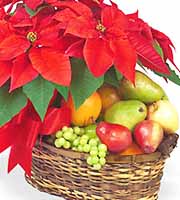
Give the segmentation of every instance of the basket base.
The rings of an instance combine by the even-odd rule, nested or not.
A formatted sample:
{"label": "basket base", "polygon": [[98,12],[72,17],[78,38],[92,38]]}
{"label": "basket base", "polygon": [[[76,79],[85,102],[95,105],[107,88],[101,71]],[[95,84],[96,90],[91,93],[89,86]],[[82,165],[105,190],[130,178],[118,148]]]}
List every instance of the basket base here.
{"label": "basket base", "polygon": [[34,187],[41,191],[54,195],[63,197],[68,200],[157,200],[160,187],[160,183],[163,173],[164,164],[166,159],[177,143],[178,135],[174,134],[166,137],[160,146],[159,152],[147,155],[127,156],[111,155],[107,156],[107,163],[99,172],[95,171],[86,163],[87,155],[69,150],[58,149],[44,142],[35,146],[33,150],[32,169],[32,178],[26,177],[26,180]]}
{"label": "basket base", "polygon": [[[106,198],[98,196],[99,195],[92,195],[90,196],[87,194],[86,193],[75,190],[69,190],[71,189],[62,185],[58,185],[58,186],[54,184],[49,180],[45,180],[43,177],[43,183],[40,180],[38,182],[37,177],[38,176],[32,176],[32,178],[30,178],[27,176],[25,176],[26,181],[32,186],[42,192],[49,193],[47,194],[58,196],[63,198],[67,200],[108,200],[158,200],[158,194],[160,186],[159,184],[155,189],[154,187],[154,192],[153,196],[152,193],[153,191],[150,192],[151,194],[141,198],[139,198],[139,195],[135,195],[127,197],[128,196],[122,197],[119,199],[112,199],[112,197],[110,196]],[[46,181],[46,184],[44,184],[45,183]],[[58,190],[58,194],[57,192]],[[37,178],[34,178],[35,177]]]}

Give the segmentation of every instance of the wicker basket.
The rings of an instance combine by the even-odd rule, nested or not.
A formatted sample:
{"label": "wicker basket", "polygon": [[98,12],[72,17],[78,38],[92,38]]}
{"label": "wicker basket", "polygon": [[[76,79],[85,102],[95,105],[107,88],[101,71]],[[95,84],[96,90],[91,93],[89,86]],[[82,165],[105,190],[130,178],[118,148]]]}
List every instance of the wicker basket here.
{"label": "wicker basket", "polygon": [[160,186],[160,181],[163,174],[163,170],[166,159],[177,143],[178,136],[175,134],[165,138],[163,142],[160,146],[159,151],[149,155],[127,156],[112,155],[108,156],[106,166],[98,172],[93,170],[86,163],[86,154],[74,152],[70,150],[57,149],[46,143],[42,143],[42,145],[37,144],[33,151],[32,177],[30,178],[26,177],[27,181],[32,185],[41,191],[64,197],[68,200],[76,200],[80,199],[85,200],[154,200],[158,199],[158,194]]}

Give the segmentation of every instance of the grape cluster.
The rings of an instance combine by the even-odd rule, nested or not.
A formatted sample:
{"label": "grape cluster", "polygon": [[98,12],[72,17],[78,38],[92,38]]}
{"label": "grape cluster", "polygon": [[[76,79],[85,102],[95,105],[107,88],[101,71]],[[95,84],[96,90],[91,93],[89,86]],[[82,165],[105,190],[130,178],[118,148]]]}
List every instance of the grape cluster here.
{"label": "grape cluster", "polygon": [[87,161],[88,165],[92,166],[94,170],[99,170],[106,164],[107,146],[104,144],[102,144],[96,134],[96,125],[89,125],[89,126],[82,128],[81,128],[77,126],[72,128],[73,127],[68,127],[64,126],[61,131],[60,129],[56,134],[55,146],[58,148],[71,149],[75,151],[81,152],[88,153]]}

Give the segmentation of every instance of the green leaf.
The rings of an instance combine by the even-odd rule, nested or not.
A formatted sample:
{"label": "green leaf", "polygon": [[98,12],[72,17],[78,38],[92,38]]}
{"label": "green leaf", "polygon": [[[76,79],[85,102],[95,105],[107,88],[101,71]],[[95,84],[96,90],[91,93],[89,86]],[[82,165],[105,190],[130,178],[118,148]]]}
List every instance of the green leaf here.
{"label": "green leaf", "polygon": [[164,54],[162,49],[159,43],[155,40],[154,41],[153,45],[156,51],[161,57],[164,61]]}
{"label": "green leaf", "polygon": [[39,76],[39,77],[23,87],[23,90],[24,92],[31,101],[33,104],[35,108],[42,120],[43,120],[47,110],[48,106],[49,103],[51,98],[52,98],[53,94],[55,88],[54,88],[53,84],[52,84],[46,80]]}
{"label": "green leaf", "polygon": [[62,96],[58,93],[56,97],[53,101],[51,105],[53,107],[60,108],[62,103],[61,99],[62,101]]}
{"label": "green leaf", "polygon": [[104,77],[104,82],[114,86],[117,87],[119,87],[119,81],[114,67],[111,67],[106,73]]}
{"label": "green leaf", "polygon": [[68,98],[69,88],[64,86],[59,85],[54,83],[52,83],[54,86],[58,91],[64,98],[66,101]]}
{"label": "green leaf", "polygon": [[25,4],[24,3],[24,7],[26,11],[31,17],[35,15],[37,13],[35,11],[31,9]]}
{"label": "green leaf", "polygon": [[104,77],[96,78],[90,73],[84,61],[79,59],[73,59],[71,60],[72,70],[72,74],[73,72],[72,78],[72,82],[70,88],[75,105],[76,109],[77,108],[95,91],[102,85],[104,81]]}
{"label": "green leaf", "polygon": [[176,73],[175,71],[170,68],[168,64],[167,65],[171,73],[170,75],[163,74],[156,72],[153,71],[154,73],[161,77],[163,77],[169,80],[178,85],[180,85],[180,78]]}
{"label": "green leaf", "polygon": [[144,71],[145,72],[147,72],[146,68],[144,66],[140,60],[138,58],[137,63]]}
{"label": "green leaf", "polygon": [[115,67],[116,76],[119,82],[123,77],[123,76]]}
{"label": "green leaf", "polygon": [[24,6],[24,7],[27,13],[32,17],[36,15],[42,10],[45,8],[50,7],[46,4],[41,6],[37,9],[35,10],[30,9],[25,3]]}
{"label": "green leaf", "polygon": [[0,88],[0,126],[4,125],[7,122],[13,117],[26,105],[27,101],[27,99],[24,93],[23,93],[21,88],[14,91],[10,93],[9,93],[7,84],[5,86]]}
{"label": "green leaf", "polygon": [[140,61],[138,58],[137,63],[140,67],[144,67],[141,61]]}

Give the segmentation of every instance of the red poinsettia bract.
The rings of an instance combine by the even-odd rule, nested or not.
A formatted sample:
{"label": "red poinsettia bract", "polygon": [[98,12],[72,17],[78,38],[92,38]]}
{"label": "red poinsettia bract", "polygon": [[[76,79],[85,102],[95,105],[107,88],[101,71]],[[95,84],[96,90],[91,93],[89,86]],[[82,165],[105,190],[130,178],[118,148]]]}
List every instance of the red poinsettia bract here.
{"label": "red poinsettia bract", "polygon": [[[67,34],[71,34],[83,38],[69,47],[66,52],[71,56],[79,57],[77,52],[83,51],[79,55],[82,55],[85,60],[90,71],[97,77],[103,75],[113,64],[128,80],[134,81],[135,69],[135,65],[137,57],[142,63],[145,66],[160,73],[169,74],[169,70],[165,62],[154,48],[155,40],[159,42],[159,40],[154,37],[154,34],[150,26],[138,17],[138,13],[126,15],[118,9],[117,5],[111,2],[111,6],[106,5],[101,3],[100,5],[95,3],[86,2],[86,6],[80,2],[68,1],[64,1],[53,4],[61,9],[65,8],[55,14],[54,19],[64,24],[65,32]],[[100,8],[100,16],[98,19],[96,13],[93,12],[93,8],[96,4],[96,8]],[[170,49],[168,54],[170,56]]]}
{"label": "red poinsettia bract", "polygon": [[17,1],[11,0],[1,0],[0,5],[0,7],[3,7],[11,3],[15,3]]}
{"label": "red poinsettia bract", "polygon": [[10,154],[9,158],[8,171],[9,172],[18,164],[24,169],[27,175],[31,176],[32,149],[36,141],[39,134],[44,135],[48,135],[52,134],[64,126],[69,126],[70,122],[70,110],[66,107],[57,108],[49,106],[43,123],[40,119],[31,102],[29,101],[26,106],[26,107],[21,110],[13,119],[2,127],[0,127],[0,153],[11,146]]}
{"label": "red poinsettia bract", "polygon": [[54,3],[58,1],[59,0],[22,0],[24,1],[18,0],[1,0],[0,3],[0,8],[6,6],[6,5],[10,5],[10,7],[11,9],[13,5],[17,2],[22,2],[26,4],[30,9],[36,10],[38,6],[39,6],[44,3]]}
{"label": "red poinsettia bract", "polygon": [[[46,79],[55,83],[62,85],[69,86],[71,79],[71,69],[69,59],[64,53],[61,49],[57,48],[57,43],[59,35],[59,29],[58,24],[54,23],[51,16],[53,14],[53,10],[50,8],[45,8],[45,10],[40,11],[37,15],[32,18],[27,13],[23,7],[18,7],[14,15],[6,22],[0,22],[0,26],[2,27],[2,31],[0,33],[0,62],[3,62],[3,66],[7,63],[12,62],[12,69],[10,73],[11,81],[11,91],[16,88],[22,86],[36,78],[39,74]],[[4,81],[0,83],[1,86]]]}
{"label": "red poinsettia bract", "polygon": [[24,0],[24,3],[31,9],[36,10],[38,6],[39,6],[44,3],[50,3],[48,4],[53,3],[54,3],[58,1],[59,0]]}
{"label": "red poinsettia bract", "polygon": [[4,8],[0,8],[0,20],[2,20],[6,14],[5,11],[5,9]]}
{"label": "red poinsettia bract", "polygon": [[180,70],[176,65],[174,62],[174,60],[172,48],[174,48],[175,50],[175,48],[172,42],[168,36],[161,32],[155,29],[151,28],[152,34],[154,39],[157,40],[161,47],[163,51],[164,60],[166,61],[167,59],[171,61],[171,62],[176,68],[180,73]]}
{"label": "red poinsettia bract", "polygon": [[129,32],[128,36],[131,43],[136,50],[139,60],[141,61],[143,65],[151,69],[161,73],[168,74],[170,73],[168,68],[164,61],[161,57],[157,52],[154,47],[155,38],[154,38],[151,27],[141,19],[138,16],[138,12],[135,13],[127,15],[129,23],[128,32]]}
{"label": "red poinsettia bract", "polygon": [[100,19],[96,19],[90,9],[83,4],[77,2],[73,2],[74,6],[73,7],[72,2],[59,2],[54,5],[61,8],[64,7],[70,8],[69,13],[75,11],[70,16],[68,23],[67,18],[59,17],[56,16],[56,20],[63,22],[67,22],[66,32],[67,34],[71,34],[79,37],[85,39],[85,43],[83,51],[84,58],[90,71],[97,77],[102,75],[114,64],[117,69],[127,78],[133,82],[134,82],[134,78],[136,61],[136,53],[134,49],[130,43],[127,35],[126,30],[128,23],[127,19],[124,13],[118,9],[114,3],[112,6],[103,6]]}
{"label": "red poinsettia bract", "polygon": [[79,2],[81,2],[91,8],[92,11],[94,15],[94,17],[98,18],[96,19],[100,18],[101,14],[101,10],[103,6],[107,6],[106,5],[104,2],[104,0],[79,0]]}

